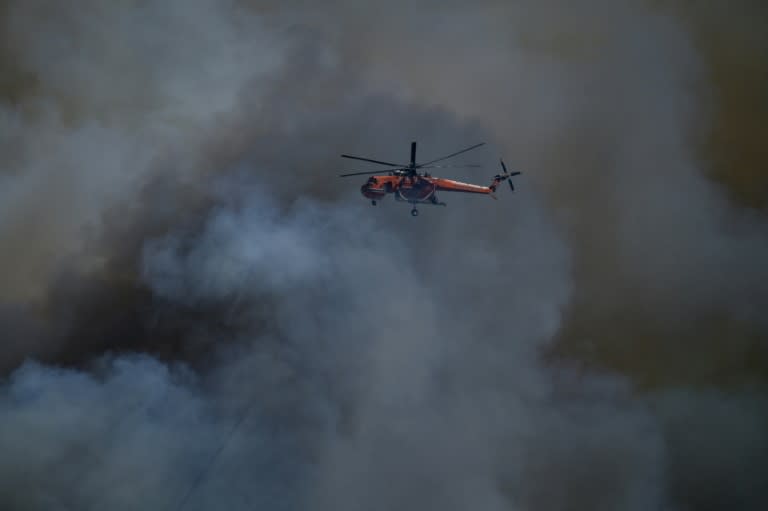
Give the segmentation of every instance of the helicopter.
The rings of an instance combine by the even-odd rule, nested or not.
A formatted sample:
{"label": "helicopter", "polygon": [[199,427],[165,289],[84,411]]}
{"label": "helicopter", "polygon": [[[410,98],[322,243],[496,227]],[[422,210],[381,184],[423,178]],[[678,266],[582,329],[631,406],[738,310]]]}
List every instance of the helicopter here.
{"label": "helicopter", "polygon": [[348,177],[362,175],[371,175],[361,189],[362,195],[371,200],[373,207],[388,194],[392,193],[397,201],[410,203],[412,205],[411,216],[418,216],[417,204],[447,206],[437,198],[436,192],[458,192],[489,195],[495,199],[494,193],[501,182],[506,181],[514,192],[514,186],[510,178],[522,172],[508,172],[504,161],[500,160],[503,173],[495,176],[489,186],[482,186],[433,176],[424,169],[443,168],[479,167],[479,165],[433,165],[481,146],[484,142],[479,143],[448,155],[420,164],[416,163],[417,141],[411,142],[410,163],[406,165],[344,154],[340,157],[391,167],[376,171],[353,172],[339,175],[339,177]]}

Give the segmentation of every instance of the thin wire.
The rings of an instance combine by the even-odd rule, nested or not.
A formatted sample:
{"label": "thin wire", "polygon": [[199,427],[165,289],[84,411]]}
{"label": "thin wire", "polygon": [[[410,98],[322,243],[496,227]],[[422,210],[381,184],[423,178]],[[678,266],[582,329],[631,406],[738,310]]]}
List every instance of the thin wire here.
{"label": "thin wire", "polygon": [[[247,403],[238,419],[234,424],[206,466],[199,473],[176,508],[176,511],[182,511],[195,491],[203,482],[221,454],[224,450],[231,439],[248,416],[257,401],[253,399]],[[234,301],[229,310],[227,316],[227,321],[231,323],[234,317],[237,308],[244,295],[242,287],[238,291]],[[246,282],[251,272],[249,271],[246,278]]]}
{"label": "thin wire", "polygon": [[218,458],[224,450],[231,439],[249,414],[256,401],[252,400],[245,408],[241,415],[229,431],[209,462],[199,473],[179,504],[176,508],[177,511],[181,511],[183,509],[194,492],[201,484],[215,464]]}

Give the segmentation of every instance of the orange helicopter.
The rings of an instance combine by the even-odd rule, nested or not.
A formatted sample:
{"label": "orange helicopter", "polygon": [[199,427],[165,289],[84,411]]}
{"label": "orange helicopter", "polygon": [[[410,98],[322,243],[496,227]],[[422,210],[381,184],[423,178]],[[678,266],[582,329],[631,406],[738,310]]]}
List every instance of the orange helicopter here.
{"label": "orange helicopter", "polygon": [[[495,199],[494,193],[498,185],[503,181],[507,181],[514,192],[514,186],[510,178],[522,172],[508,172],[502,159],[500,162],[504,173],[495,176],[489,186],[482,186],[433,176],[421,169],[441,168],[478,167],[480,165],[433,165],[440,162],[484,145],[480,143],[443,157],[420,164],[416,164],[416,150],[417,144],[414,140],[411,144],[410,164],[405,165],[343,154],[340,157],[368,162],[391,167],[377,171],[356,172],[339,175],[345,177],[361,175],[371,175],[361,189],[362,194],[371,200],[371,204],[375,206],[379,200],[392,193],[397,201],[412,203],[411,216],[418,216],[417,204],[425,204],[447,206],[438,200],[436,192],[440,191],[490,195]],[[388,174],[382,175],[382,171]]]}

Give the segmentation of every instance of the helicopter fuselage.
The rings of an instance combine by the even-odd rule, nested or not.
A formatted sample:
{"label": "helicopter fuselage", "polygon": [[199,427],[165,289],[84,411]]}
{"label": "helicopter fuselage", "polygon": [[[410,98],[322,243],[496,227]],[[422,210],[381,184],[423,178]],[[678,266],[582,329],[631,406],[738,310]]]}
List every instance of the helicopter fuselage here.
{"label": "helicopter fuselage", "polygon": [[381,199],[389,193],[393,193],[396,199],[410,202],[415,201],[425,201],[432,197],[437,189],[437,186],[431,179],[420,176],[411,177],[407,176],[373,176],[361,187],[361,191],[364,196],[372,200]]}
{"label": "helicopter fuselage", "polygon": [[361,193],[367,198],[374,200],[382,199],[389,193],[395,194],[395,199],[410,202],[420,202],[432,200],[437,191],[460,192],[478,194],[491,194],[495,190],[497,182],[493,182],[490,186],[481,186],[448,179],[420,175],[412,176],[384,175],[376,175],[369,178],[361,188]]}

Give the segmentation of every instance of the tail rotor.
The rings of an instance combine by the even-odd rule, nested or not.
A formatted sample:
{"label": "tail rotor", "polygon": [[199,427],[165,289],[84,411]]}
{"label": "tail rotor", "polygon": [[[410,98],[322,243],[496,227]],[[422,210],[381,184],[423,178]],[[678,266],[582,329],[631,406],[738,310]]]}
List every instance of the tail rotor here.
{"label": "tail rotor", "polygon": [[501,158],[500,163],[504,173],[497,177],[502,181],[506,180],[513,192],[515,190],[514,185],[511,178],[513,176],[519,175],[522,173],[517,171],[510,173],[507,169],[505,164]]}

